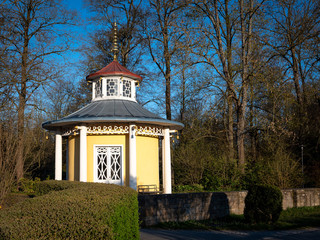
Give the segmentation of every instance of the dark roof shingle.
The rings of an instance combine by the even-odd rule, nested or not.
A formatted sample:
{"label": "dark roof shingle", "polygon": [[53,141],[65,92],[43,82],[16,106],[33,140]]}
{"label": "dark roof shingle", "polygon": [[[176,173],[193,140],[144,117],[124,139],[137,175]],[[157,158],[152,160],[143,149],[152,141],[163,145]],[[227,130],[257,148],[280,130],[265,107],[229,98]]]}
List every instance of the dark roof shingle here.
{"label": "dark roof shingle", "polygon": [[142,77],[129,71],[129,70],[121,65],[116,61],[113,61],[105,67],[98,71],[87,76],[86,78],[87,80],[91,80],[97,78],[97,77],[110,76],[124,76],[129,77],[135,80],[141,81],[142,79]]}
{"label": "dark roof shingle", "polygon": [[144,123],[162,126],[166,126],[172,129],[182,129],[183,125],[182,123],[164,119],[149,111],[144,108],[134,101],[115,99],[104,100],[94,101],[77,111],[65,117],[58,120],[50,121],[46,122],[42,124],[43,128],[50,130],[70,125],[90,123]]}

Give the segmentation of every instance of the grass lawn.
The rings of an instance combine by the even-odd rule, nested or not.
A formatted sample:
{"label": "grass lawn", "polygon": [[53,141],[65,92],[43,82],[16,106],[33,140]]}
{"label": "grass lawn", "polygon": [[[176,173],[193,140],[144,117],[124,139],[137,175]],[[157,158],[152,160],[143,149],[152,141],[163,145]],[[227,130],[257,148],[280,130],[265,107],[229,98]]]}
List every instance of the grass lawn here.
{"label": "grass lawn", "polygon": [[286,210],[282,211],[281,215],[278,222],[274,224],[249,224],[245,222],[243,215],[233,215],[220,219],[216,220],[196,221],[190,221],[179,223],[175,222],[163,223],[155,226],[156,228],[171,229],[187,229],[220,230],[279,230],[292,229],[312,227],[320,227],[320,206],[315,207],[309,207],[293,208]]}

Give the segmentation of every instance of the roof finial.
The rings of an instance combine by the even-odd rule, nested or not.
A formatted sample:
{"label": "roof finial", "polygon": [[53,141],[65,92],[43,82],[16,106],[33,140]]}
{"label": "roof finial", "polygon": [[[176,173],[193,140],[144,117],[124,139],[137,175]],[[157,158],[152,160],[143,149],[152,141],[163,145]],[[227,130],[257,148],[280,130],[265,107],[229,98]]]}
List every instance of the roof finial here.
{"label": "roof finial", "polygon": [[114,22],[113,27],[113,35],[114,33],[113,40],[113,46],[111,51],[113,52],[114,57],[114,61],[117,61],[117,55],[119,51],[118,47],[117,36],[117,27],[116,22]]}

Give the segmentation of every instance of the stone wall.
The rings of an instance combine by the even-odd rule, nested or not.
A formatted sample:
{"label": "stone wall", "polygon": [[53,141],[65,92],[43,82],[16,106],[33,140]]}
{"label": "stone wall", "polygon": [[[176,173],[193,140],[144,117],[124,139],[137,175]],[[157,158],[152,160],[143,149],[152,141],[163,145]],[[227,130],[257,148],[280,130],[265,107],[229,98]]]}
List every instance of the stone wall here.
{"label": "stone wall", "polygon": [[[244,208],[244,200],[248,191],[235,191],[233,192],[212,192],[192,193],[170,194],[146,195],[139,195],[139,201],[140,219],[145,226],[149,226],[164,222],[176,221],[180,222],[190,220],[201,220],[218,218],[232,214],[243,214]],[[283,196],[283,208],[285,209],[294,207],[311,206],[320,206],[320,188],[313,188],[311,189],[294,189],[282,190]]]}
{"label": "stone wall", "polygon": [[320,188],[308,188],[304,189],[290,189],[282,190],[283,198],[283,207],[284,209],[296,207],[313,206],[320,206]]}

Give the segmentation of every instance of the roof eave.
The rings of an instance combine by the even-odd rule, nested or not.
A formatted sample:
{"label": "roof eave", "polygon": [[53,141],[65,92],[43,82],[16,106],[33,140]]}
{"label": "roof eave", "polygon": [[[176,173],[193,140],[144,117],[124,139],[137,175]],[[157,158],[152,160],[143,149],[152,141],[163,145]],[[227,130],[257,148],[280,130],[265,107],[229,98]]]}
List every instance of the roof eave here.
{"label": "roof eave", "polygon": [[103,124],[110,123],[123,123],[148,124],[155,125],[163,127],[167,127],[172,130],[180,130],[185,126],[182,123],[174,121],[163,119],[140,118],[126,118],[106,117],[95,117],[91,118],[76,118],[64,120],[64,119],[52,121],[45,122],[41,125],[44,129],[51,130],[55,131],[60,129],[61,128],[73,126],[80,124],[82,124],[87,125],[85,124],[99,123]]}
{"label": "roof eave", "polygon": [[128,77],[138,81],[139,82],[143,81],[142,80],[142,77],[138,75],[134,74],[125,73],[121,72],[114,72],[110,73],[94,73],[87,76],[86,79],[88,81],[93,80],[100,77],[118,76]]}

